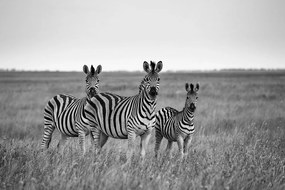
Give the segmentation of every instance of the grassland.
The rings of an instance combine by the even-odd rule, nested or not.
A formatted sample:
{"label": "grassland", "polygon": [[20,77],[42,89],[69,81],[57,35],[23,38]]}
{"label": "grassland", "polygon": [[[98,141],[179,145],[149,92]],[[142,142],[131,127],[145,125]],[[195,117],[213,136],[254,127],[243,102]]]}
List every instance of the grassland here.
{"label": "grassland", "polygon": [[[133,157],[131,165],[122,167],[126,160],[125,154],[127,145],[127,141],[110,139],[99,155],[95,155],[92,146],[88,140],[88,152],[84,158],[80,157],[78,139],[70,139],[62,151],[57,151],[56,146],[60,134],[55,130],[50,149],[44,152],[40,152],[40,145],[43,129],[43,109],[48,100],[56,94],[61,93],[68,93],[80,97],[84,96],[84,73],[38,72],[0,72],[0,189],[285,189],[285,71],[279,71],[239,72],[225,71],[223,72],[189,73],[162,73],[157,109],[166,106],[171,106],[180,110],[184,105],[186,92],[184,88],[185,82],[199,82],[201,87],[195,121],[196,131],[187,157],[181,161],[176,158],[177,147],[175,144],[171,157],[164,157],[163,152],[167,142],[163,140],[159,160],[154,160],[154,134],[151,138],[145,161],[141,162],[137,156]],[[108,91],[127,96],[136,94],[144,73],[102,72],[100,91]]]}

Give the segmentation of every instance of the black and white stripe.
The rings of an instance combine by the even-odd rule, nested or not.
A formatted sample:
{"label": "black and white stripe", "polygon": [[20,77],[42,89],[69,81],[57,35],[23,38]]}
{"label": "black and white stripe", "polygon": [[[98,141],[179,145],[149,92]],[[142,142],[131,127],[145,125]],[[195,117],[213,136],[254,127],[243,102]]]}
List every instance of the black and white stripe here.
{"label": "black and white stripe", "polygon": [[162,70],[162,63],[161,61],[156,64],[151,61],[150,64],[143,62],[144,69],[147,73],[140,85],[138,94],[130,97],[125,97],[110,93],[101,93],[94,96],[87,104],[85,108],[85,112],[88,119],[89,124],[92,128],[91,133],[93,137],[96,148],[101,149],[104,145],[109,137],[120,139],[128,139],[128,158],[132,155],[134,142],[136,136],[141,136],[141,156],[144,157],[145,153],[145,149],[148,143],[151,133],[151,131],[155,123],[155,112],[157,99],[157,95],[159,90],[159,77],[158,73]]}
{"label": "black and white stripe", "polygon": [[42,141],[41,146],[43,149],[47,149],[51,141],[53,131],[56,127],[60,131],[61,135],[61,139],[58,144],[58,147],[64,143],[68,137],[80,137],[80,142],[83,154],[85,153],[84,138],[89,132],[89,128],[85,118],[84,107],[86,105],[87,99],[89,99],[98,93],[99,86],[99,82],[98,75],[102,69],[101,65],[98,65],[96,71],[92,64],[90,71],[86,65],[84,65],[83,70],[86,75],[86,97],[80,99],[70,95],[62,94],[57,95],[50,99],[47,104],[44,110],[44,132]]}
{"label": "black and white stripe", "polygon": [[195,90],[193,84],[186,83],[185,87],[187,92],[186,102],[185,103],[185,107],[180,112],[175,109],[170,107],[166,107],[159,110],[156,115],[155,135],[156,139],[155,150],[155,156],[157,157],[158,152],[161,142],[164,136],[168,140],[167,151],[169,153],[172,146],[172,142],[176,141],[178,144],[179,151],[182,157],[186,153],[188,148],[188,144],[191,142],[192,136],[195,130],[194,123],[194,114],[198,97],[199,84],[196,84]]}

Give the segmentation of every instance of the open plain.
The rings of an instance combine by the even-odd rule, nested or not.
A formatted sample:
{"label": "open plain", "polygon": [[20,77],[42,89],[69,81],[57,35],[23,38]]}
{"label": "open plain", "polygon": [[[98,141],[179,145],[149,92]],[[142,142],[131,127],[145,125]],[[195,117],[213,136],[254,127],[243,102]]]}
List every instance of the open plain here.
{"label": "open plain", "polygon": [[[80,97],[85,96],[85,75],[81,72],[0,72],[0,189],[281,189],[285,189],[285,71],[265,71],[224,71],[202,72],[163,72],[161,76],[157,110],[166,106],[171,106],[179,110],[183,108],[186,96],[185,82],[200,83],[199,97],[195,119],[196,131],[193,138],[188,155],[182,160],[176,159],[177,145],[175,144],[170,157],[165,157],[163,153],[167,141],[163,139],[158,160],[154,160],[154,133],[152,136],[146,154],[146,159],[142,162],[136,154],[133,158],[130,166],[122,167],[126,160],[127,140],[121,140],[109,139],[99,155],[95,155],[88,136],[87,153],[83,159],[80,155],[78,138],[69,139],[63,150],[59,151],[55,148],[59,138],[59,132],[55,130],[50,148],[45,152],[40,151],[40,146],[43,130],[43,109],[50,98],[59,93],[65,93]],[[144,75],[144,72],[107,72],[100,73],[100,91],[107,91],[126,96],[135,95],[139,91],[138,87]],[[136,141],[137,151],[139,148],[139,136]]]}

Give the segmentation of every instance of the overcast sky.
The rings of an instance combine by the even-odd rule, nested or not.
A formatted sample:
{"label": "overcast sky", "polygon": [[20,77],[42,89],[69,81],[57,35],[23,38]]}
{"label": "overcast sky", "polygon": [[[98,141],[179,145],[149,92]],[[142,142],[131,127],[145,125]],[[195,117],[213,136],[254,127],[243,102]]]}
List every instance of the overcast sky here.
{"label": "overcast sky", "polygon": [[163,70],[201,70],[229,68],[285,68],[285,0],[178,0],[167,1],[145,0],[141,1],[131,0],[112,1],[108,0],[25,0],[0,0],[0,68],[4,69],[35,70],[72,70],[81,71],[84,64],[102,65],[103,71],[118,70],[142,70],[143,60],[163,61],[164,65]]}

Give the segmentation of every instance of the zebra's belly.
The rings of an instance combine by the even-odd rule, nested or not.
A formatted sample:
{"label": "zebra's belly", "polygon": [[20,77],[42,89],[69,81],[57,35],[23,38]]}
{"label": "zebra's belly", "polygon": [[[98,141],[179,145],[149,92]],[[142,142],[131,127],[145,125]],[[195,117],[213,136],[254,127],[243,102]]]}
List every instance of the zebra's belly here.
{"label": "zebra's belly", "polygon": [[177,140],[177,136],[174,134],[167,133],[163,133],[162,136],[167,139],[167,140],[176,142]]}
{"label": "zebra's belly", "polygon": [[[128,122],[132,124],[130,126],[137,136],[139,136],[143,135],[146,131],[150,130],[154,127],[155,119],[155,118],[151,120],[147,119],[142,120],[140,123],[134,119],[130,119],[130,117],[128,121],[128,119],[124,120],[117,120],[111,119],[107,122],[105,123],[101,123],[100,128],[103,133],[110,137],[118,139],[126,139],[128,138],[128,134],[127,130]],[[116,121],[114,122],[109,122],[111,121]],[[144,124],[139,124],[142,123]]]}
{"label": "zebra's belly", "polygon": [[63,134],[69,137],[78,137],[78,131],[75,127],[75,121],[71,122],[67,123],[69,122],[63,122],[65,121],[61,122],[60,121],[57,123],[57,127],[61,134]]}
{"label": "zebra's belly", "polygon": [[78,137],[78,131],[77,131],[73,128],[59,127],[58,126],[58,130],[63,134],[69,137]]}
{"label": "zebra's belly", "polygon": [[[110,136],[111,137],[116,139],[128,139],[128,136],[126,135],[126,136]],[[109,136],[109,135],[108,135]]]}
{"label": "zebra's belly", "polygon": [[[119,136],[115,135],[117,136],[112,135],[108,134],[110,135],[106,134],[107,136],[117,139],[128,139],[128,135],[127,134],[125,135],[121,135]],[[136,136],[140,136],[144,134],[146,131],[144,130],[139,130],[141,131],[137,131],[135,132]]]}
{"label": "zebra's belly", "polygon": [[[127,130],[120,130],[120,128],[117,128],[117,130],[103,130],[103,133],[110,137],[118,139],[127,139],[128,137],[128,135]],[[143,135],[148,129],[146,126],[137,126],[139,127],[134,127],[134,131],[137,136]]]}
{"label": "zebra's belly", "polygon": [[[163,134],[162,136],[168,140],[170,141],[177,142],[178,135],[174,134],[176,135],[172,134]],[[187,134],[179,134],[180,137],[181,135],[184,140],[187,136],[190,136]]]}
{"label": "zebra's belly", "polygon": [[126,129],[117,125],[116,127],[111,126],[113,127],[108,126],[108,127],[101,126],[101,131],[106,135],[113,138],[120,139],[127,139],[128,136],[127,131]]}
{"label": "zebra's belly", "polygon": [[109,137],[117,139],[127,139],[128,138],[128,134],[126,133],[127,134],[119,133],[121,134],[115,133],[109,133],[111,132],[107,133],[103,131],[103,133]]}

